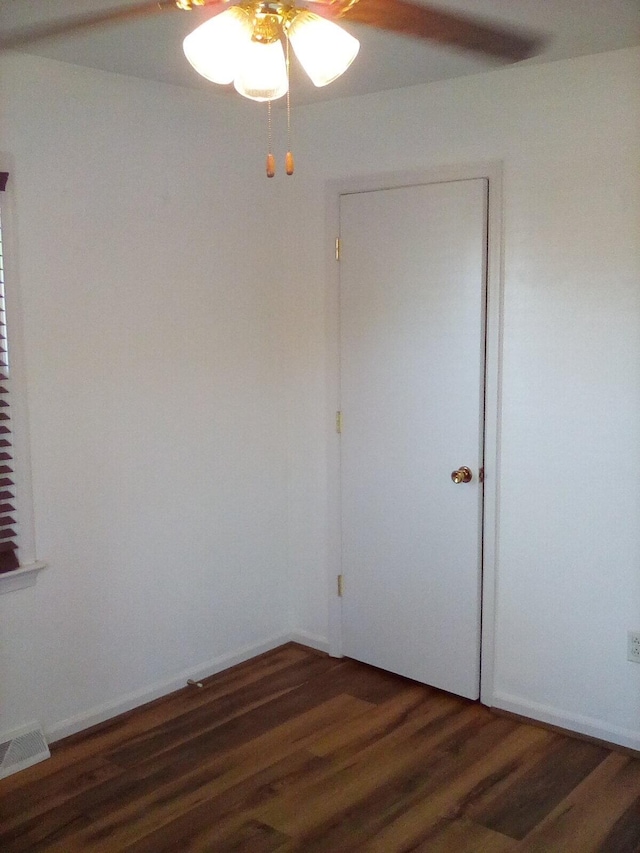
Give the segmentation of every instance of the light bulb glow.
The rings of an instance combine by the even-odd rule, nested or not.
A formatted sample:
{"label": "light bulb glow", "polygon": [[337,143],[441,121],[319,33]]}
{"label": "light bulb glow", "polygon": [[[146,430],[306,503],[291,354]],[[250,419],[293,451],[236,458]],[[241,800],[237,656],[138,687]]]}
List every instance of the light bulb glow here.
{"label": "light bulb glow", "polygon": [[300,63],[316,87],[326,86],[346,71],[357,55],[360,45],[358,40],[334,23],[306,10],[300,10],[295,16],[288,30],[288,37]]}
{"label": "light bulb glow", "polygon": [[237,91],[243,96],[256,101],[276,100],[286,94],[288,87],[286,63],[282,44],[280,40],[269,43],[263,43],[252,40],[243,46],[239,63],[239,69],[235,77],[234,84]]}
{"label": "light bulb glow", "polygon": [[228,84],[232,82],[237,73],[240,59],[245,45],[250,41],[252,33],[252,18],[243,7],[234,6],[208,20],[197,28],[184,39],[183,48],[186,57],[197,72],[210,81],[220,84]]}

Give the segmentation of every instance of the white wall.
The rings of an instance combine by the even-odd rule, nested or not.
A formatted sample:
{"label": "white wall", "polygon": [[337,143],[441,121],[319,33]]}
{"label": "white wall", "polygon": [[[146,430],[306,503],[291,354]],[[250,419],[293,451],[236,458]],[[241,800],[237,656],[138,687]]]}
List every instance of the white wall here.
{"label": "white wall", "polygon": [[318,644],[328,642],[331,506],[327,464],[335,437],[331,432],[333,373],[325,223],[327,182],[359,175],[502,159],[505,181],[503,394],[494,704],[640,748],[640,667],[626,661],[626,630],[640,627],[640,482],[635,475],[640,458],[640,184],[640,52],[631,50],[543,66],[516,68],[435,85],[294,109],[296,179],[263,179],[263,113],[252,104],[236,106],[172,88],[38,60],[3,59],[0,80],[0,148],[12,161],[30,415],[37,553],[50,564],[35,588],[0,597],[0,731],[35,718],[59,734],[176,684],[190,671],[208,671],[294,631]]}
{"label": "white wall", "polygon": [[300,318],[289,348],[298,355],[289,368],[296,401],[290,407],[291,458],[290,512],[297,534],[290,539],[298,626],[312,635],[328,636],[327,579],[337,571],[325,546],[329,514],[326,497],[329,421],[334,403],[327,394],[326,369],[331,370],[331,333],[327,338],[326,266],[332,234],[324,232],[326,182],[367,174],[500,160],[504,169],[504,316],[502,432],[497,583],[495,705],[640,748],[640,666],[626,661],[626,631],[640,628],[640,358],[640,51],[630,50],[552,64],[508,69],[474,77],[300,109],[294,115],[298,172],[293,220],[304,223],[289,258]]}
{"label": "white wall", "polygon": [[33,588],[0,596],[0,731],[37,719],[55,736],[184,683],[186,674],[207,672],[287,635],[289,614],[283,572],[287,559],[286,448],[281,422],[283,406],[283,290],[279,270],[269,262],[279,223],[271,214],[279,190],[264,179],[264,114],[199,94],[47,61],[13,57],[2,62],[0,146],[10,164],[18,258],[12,257],[22,300],[38,557],[50,565]]}

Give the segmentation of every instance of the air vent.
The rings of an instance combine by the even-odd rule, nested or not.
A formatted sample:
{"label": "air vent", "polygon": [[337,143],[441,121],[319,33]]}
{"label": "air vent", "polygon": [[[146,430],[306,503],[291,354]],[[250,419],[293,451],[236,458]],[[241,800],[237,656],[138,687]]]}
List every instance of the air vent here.
{"label": "air vent", "polygon": [[50,757],[50,752],[42,730],[37,723],[10,733],[0,744],[0,779],[4,778]]}

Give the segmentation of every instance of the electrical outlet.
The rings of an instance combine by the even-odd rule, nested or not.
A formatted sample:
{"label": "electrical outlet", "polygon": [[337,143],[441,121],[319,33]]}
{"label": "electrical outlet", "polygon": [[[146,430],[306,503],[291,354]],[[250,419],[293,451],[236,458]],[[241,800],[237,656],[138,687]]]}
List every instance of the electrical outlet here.
{"label": "electrical outlet", "polygon": [[637,662],[640,663],[640,632],[630,631],[628,633],[627,656],[629,661]]}

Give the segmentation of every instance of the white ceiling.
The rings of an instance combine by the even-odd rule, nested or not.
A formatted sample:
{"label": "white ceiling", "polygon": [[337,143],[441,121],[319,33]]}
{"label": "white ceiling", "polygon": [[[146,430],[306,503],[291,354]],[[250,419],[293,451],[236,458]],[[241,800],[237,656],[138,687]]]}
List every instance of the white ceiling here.
{"label": "white ceiling", "polygon": [[[567,58],[640,44],[640,0],[435,0],[434,4],[451,11],[467,13],[497,24],[515,27],[546,39],[543,52],[528,63]],[[181,49],[182,38],[204,18],[201,12],[184,13],[165,11],[155,16],[122,24],[104,26],[86,33],[40,41],[29,46],[28,52],[81,65],[187,87],[206,89],[216,94],[227,91],[200,78],[187,63]],[[385,90],[482,72],[500,66],[499,62],[483,57],[434,46],[425,41],[381,32],[368,27],[345,25],[362,43],[359,56],[346,74],[327,88],[316,90],[304,77],[300,68],[293,70],[292,91],[297,102],[302,103]],[[19,27],[120,6],[130,6],[135,0],[0,0],[0,32],[5,33]],[[229,86],[229,96],[238,97]]]}

